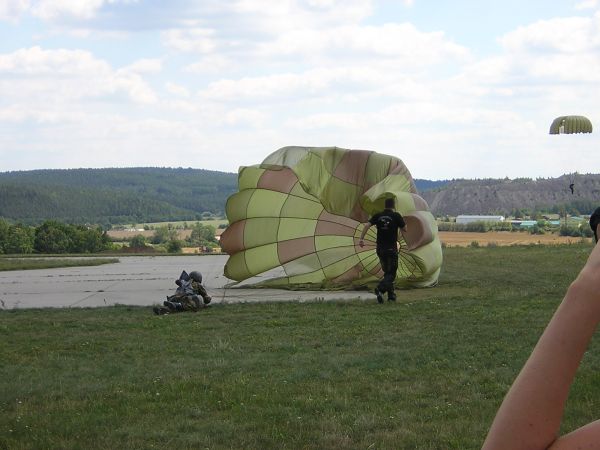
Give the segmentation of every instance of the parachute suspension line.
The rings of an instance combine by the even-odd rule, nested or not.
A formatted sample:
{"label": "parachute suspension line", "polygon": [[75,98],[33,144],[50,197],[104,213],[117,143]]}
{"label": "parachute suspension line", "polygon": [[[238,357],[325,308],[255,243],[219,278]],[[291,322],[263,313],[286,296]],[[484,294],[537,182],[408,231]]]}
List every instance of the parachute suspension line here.
{"label": "parachute suspension line", "polygon": [[573,172],[575,173],[570,174],[569,179],[569,188],[571,192],[572,195],[574,195],[575,180],[577,172]]}

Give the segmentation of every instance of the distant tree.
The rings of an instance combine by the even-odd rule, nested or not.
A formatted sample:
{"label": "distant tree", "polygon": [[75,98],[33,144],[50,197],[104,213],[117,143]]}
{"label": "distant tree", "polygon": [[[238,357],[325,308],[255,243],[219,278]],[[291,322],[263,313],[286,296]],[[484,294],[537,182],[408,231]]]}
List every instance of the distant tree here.
{"label": "distant tree", "polygon": [[9,227],[8,232],[7,240],[4,247],[5,253],[10,254],[28,254],[33,252],[34,248],[34,232],[32,228],[28,226],[17,224]]}
{"label": "distant tree", "polygon": [[146,246],[146,239],[143,235],[139,234],[138,234],[131,239],[129,243],[129,247],[134,248],[145,248]]}
{"label": "distant tree", "polygon": [[485,222],[481,221],[476,221],[478,222],[473,222],[466,224],[466,231],[471,232],[481,232],[483,233],[488,231],[489,229],[489,224]]}
{"label": "distant tree", "polygon": [[560,229],[559,234],[561,236],[580,237],[583,235],[581,229],[578,227],[569,226],[565,225],[562,225]]}
{"label": "distant tree", "polygon": [[42,253],[68,253],[72,245],[70,233],[68,231],[68,226],[64,224],[54,221],[46,221],[36,229],[35,234],[34,247],[37,252]]}
{"label": "distant tree", "polygon": [[216,246],[218,242],[217,241],[215,236],[216,230],[212,225],[204,225],[198,222],[193,226],[190,236],[187,240],[188,243],[193,246]]}
{"label": "distant tree", "polygon": [[156,228],[153,236],[151,242],[154,244],[161,244],[166,242],[169,240],[170,234],[169,230],[167,226],[161,226],[157,228]]}
{"label": "distant tree", "polygon": [[110,248],[111,244],[108,235],[99,227],[92,227],[81,225],[75,225],[65,224],[55,221],[47,221],[35,229],[34,248],[36,252],[43,253],[96,253]]}
{"label": "distant tree", "polygon": [[593,237],[593,232],[591,228],[586,226],[587,227],[582,227],[581,231],[582,235],[582,236],[590,238]]}
{"label": "distant tree", "polygon": [[0,254],[5,253],[5,246],[8,239],[9,229],[10,228],[8,223],[2,219],[0,219]]}
{"label": "distant tree", "polygon": [[103,232],[101,228],[95,228],[78,225],[69,225],[68,230],[71,236],[71,247],[69,248],[69,252],[76,253],[95,253],[105,250],[111,246],[107,235]]}
{"label": "distant tree", "polygon": [[530,230],[530,234],[539,235],[545,234],[545,230],[544,230],[543,226],[540,226],[539,222],[532,226]]}
{"label": "distant tree", "polygon": [[170,253],[178,253],[182,252],[183,244],[183,242],[179,240],[175,239],[171,239],[167,244],[167,251]]}

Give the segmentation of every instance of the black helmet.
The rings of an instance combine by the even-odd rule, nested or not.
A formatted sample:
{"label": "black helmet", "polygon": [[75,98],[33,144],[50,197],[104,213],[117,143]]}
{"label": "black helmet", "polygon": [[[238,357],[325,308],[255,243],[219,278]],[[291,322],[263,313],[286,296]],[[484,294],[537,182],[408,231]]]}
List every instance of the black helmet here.
{"label": "black helmet", "polygon": [[189,273],[189,277],[193,280],[199,283],[203,282],[202,281],[202,274],[198,271],[193,271]]}

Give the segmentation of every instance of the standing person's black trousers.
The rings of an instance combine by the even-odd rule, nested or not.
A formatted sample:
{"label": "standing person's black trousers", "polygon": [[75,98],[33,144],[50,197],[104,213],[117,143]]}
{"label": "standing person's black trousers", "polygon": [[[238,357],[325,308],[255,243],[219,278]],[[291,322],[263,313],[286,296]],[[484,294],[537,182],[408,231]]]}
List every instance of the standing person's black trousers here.
{"label": "standing person's black trousers", "polygon": [[384,275],[379,283],[377,288],[382,294],[386,292],[388,293],[388,300],[395,300],[396,296],[394,290],[394,282],[398,267],[398,251],[394,249],[379,250],[378,248],[377,252]]}

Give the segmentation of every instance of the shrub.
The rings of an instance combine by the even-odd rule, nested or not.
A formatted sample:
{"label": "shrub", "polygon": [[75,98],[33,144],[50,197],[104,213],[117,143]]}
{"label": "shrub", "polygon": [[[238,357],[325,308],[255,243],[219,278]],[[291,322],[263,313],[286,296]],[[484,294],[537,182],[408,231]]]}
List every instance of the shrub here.
{"label": "shrub", "polygon": [[167,251],[170,253],[180,253],[182,250],[183,246],[183,242],[174,238],[167,243]]}
{"label": "shrub", "polygon": [[129,245],[132,248],[145,248],[146,246],[146,239],[143,235],[139,234],[138,234],[131,239]]}

